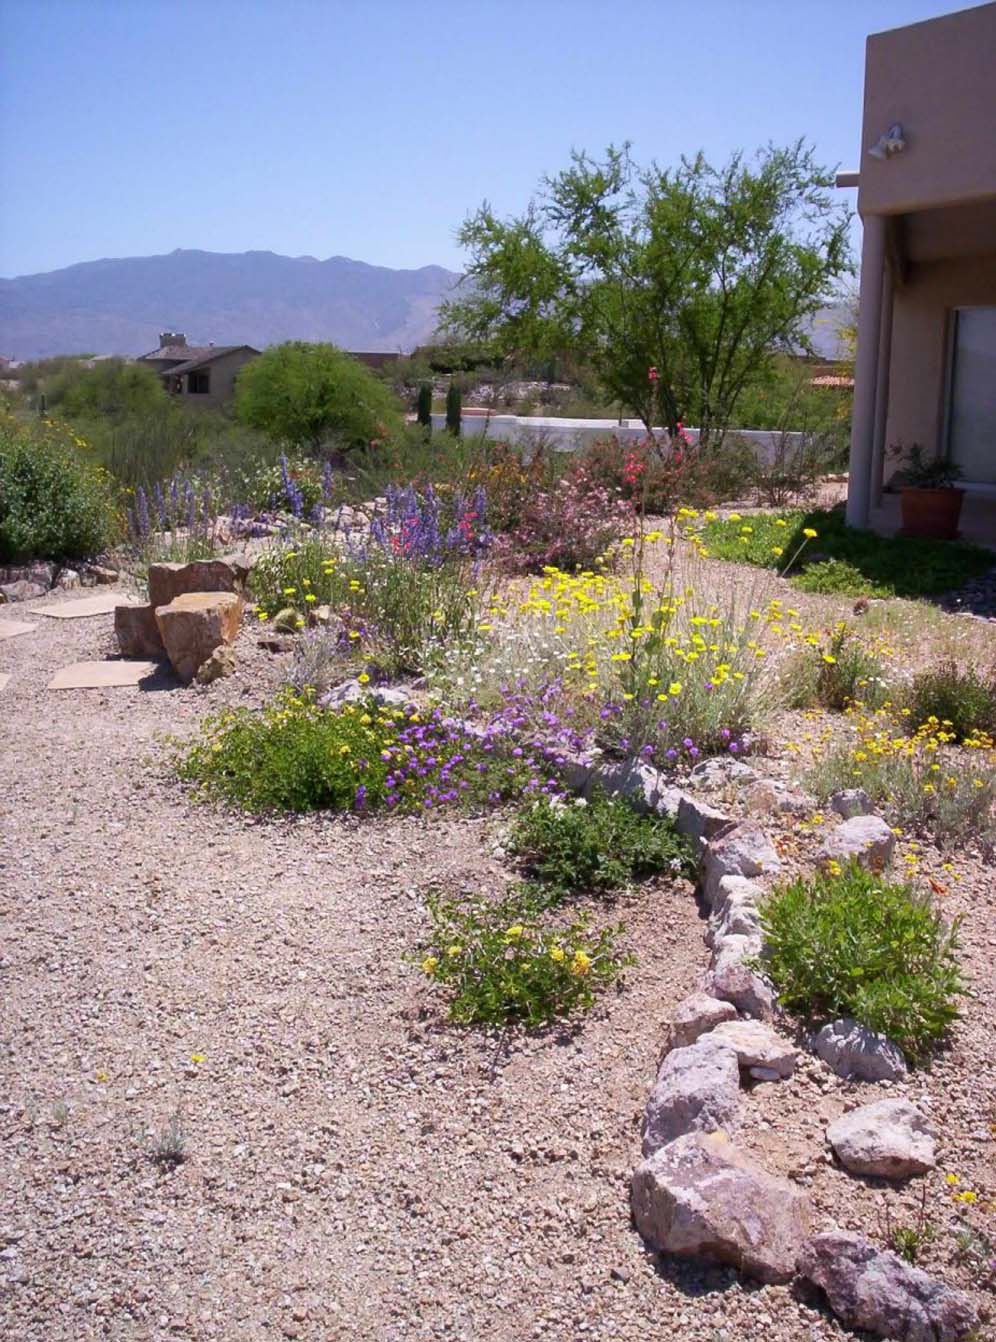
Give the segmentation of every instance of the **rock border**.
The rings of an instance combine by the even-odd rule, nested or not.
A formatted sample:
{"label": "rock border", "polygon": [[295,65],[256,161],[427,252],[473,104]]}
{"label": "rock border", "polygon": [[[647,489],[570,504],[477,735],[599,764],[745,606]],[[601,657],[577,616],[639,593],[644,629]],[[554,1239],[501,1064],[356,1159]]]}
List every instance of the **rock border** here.
{"label": "rock border", "polygon": [[[966,1342],[979,1320],[971,1299],[857,1235],[837,1230],[811,1236],[809,1199],[787,1181],[770,1174],[733,1144],[744,1079],[774,1084],[792,1074],[798,1054],[770,1025],[779,1016],[774,988],[756,968],[765,948],[758,904],[783,867],[770,837],[754,818],[739,822],[641,762],[583,764],[573,764],[569,784],[584,796],[598,790],[627,799],[639,812],[668,818],[691,844],[698,868],[698,893],[709,913],[706,941],[711,955],[698,989],[675,1007],[669,1044],[647,1102],[642,1131],[643,1156],[630,1180],[633,1222],[652,1250],[729,1264],[762,1282],[804,1280],[820,1289],[834,1313],[849,1327],[861,1327],[887,1338]],[[829,1022],[806,1042],[837,1076],[856,1081],[902,1078],[906,1062],[896,1043],[847,1019]],[[852,790],[830,798],[830,809],[843,818],[816,856],[820,867],[852,859],[877,872],[889,866],[896,838],[862,792]],[[698,766],[703,786],[712,790],[727,780],[765,791],[764,804],[787,812],[800,809],[784,785],[760,777],[740,760]],[[924,1171],[932,1160],[932,1142],[924,1116],[904,1102],[904,1119],[927,1154],[900,1159],[890,1146],[896,1130],[883,1132],[879,1172],[895,1169],[899,1178]],[[851,1112],[848,1118],[871,1126],[863,1139],[874,1146],[876,1120],[890,1113],[890,1102]],[[888,1298],[887,1308],[866,1299],[869,1281]]]}

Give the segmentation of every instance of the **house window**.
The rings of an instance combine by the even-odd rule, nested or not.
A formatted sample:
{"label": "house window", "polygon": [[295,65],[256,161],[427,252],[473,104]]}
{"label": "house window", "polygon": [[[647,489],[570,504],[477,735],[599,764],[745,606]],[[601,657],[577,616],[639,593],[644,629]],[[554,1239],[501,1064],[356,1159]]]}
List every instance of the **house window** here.
{"label": "house window", "polygon": [[210,371],[194,371],[188,374],[188,394],[210,394]]}
{"label": "house window", "polygon": [[956,310],[949,415],[949,449],[952,460],[960,467],[965,482],[996,484],[996,307],[973,307]]}

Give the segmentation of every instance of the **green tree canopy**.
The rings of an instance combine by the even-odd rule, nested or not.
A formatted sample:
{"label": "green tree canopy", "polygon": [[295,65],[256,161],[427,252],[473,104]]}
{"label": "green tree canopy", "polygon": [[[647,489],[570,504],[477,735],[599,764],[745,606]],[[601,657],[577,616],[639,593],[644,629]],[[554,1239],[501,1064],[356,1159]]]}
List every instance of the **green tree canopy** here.
{"label": "green tree canopy", "polygon": [[400,428],[402,420],[398,403],[388,387],[373,372],[349,354],[329,343],[290,342],[271,348],[239,370],[236,386],[236,413],[244,423],[267,434],[272,439],[316,452],[324,446],[345,450],[382,439]]}
{"label": "green tree canopy", "polygon": [[717,170],[701,154],[673,169],[635,167],[626,147],[608,149],[603,163],[576,152],[568,169],[543,181],[541,193],[520,217],[501,221],[487,203],[465,221],[458,238],[470,253],[465,294],[443,305],[443,319],[450,332],[468,339],[486,341],[520,357],[572,354],[591,365],[610,398],[632,408],[648,427],[659,423],[674,432],[681,421],[700,425],[702,444],[721,440],[743,388],[779,350],[806,346],[806,318],[835,295],[840,279],[850,271],[847,209],[834,202],[832,174],[816,165],[802,141],[783,149],[768,147],[749,162],[740,152]]}
{"label": "green tree canopy", "polygon": [[61,416],[72,421],[100,418],[119,420],[156,411],[165,407],[168,397],[158,374],[151,367],[128,360],[114,358],[98,361],[89,366],[81,362],[67,363],[49,379],[43,379],[40,385],[50,409],[58,408]]}

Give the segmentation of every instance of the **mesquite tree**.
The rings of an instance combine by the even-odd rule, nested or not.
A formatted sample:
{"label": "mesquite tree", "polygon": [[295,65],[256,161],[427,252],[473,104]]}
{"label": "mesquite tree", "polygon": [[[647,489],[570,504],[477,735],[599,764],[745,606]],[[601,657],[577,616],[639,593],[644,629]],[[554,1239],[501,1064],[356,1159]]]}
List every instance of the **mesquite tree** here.
{"label": "mesquite tree", "polygon": [[833,200],[833,174],[815,165],[811,150],[800,141],[788,148],[764,148],[751,161],[738,152],[719,170],[699,155],[672,169],[635,167],[627,147],[609,148],[602,163],[576,152],[568,169],[543,181],[541,193],[519,217],[501,221],[487,203],[465,221],[458,238],[470,254],[464,294],[444,305],[443,319],[452,331],[472,339],[493,341],[506,353],[547,356],[573,354],[590,365],[610,397],[633,409],[648,428],[661,424],[673,435],[682,421],[700,426],[702,446],[720,442],[742,389],[779,350],[806,348],[809,317],[836,295],[841,278],[851,270],[847,238],[849,211]]}

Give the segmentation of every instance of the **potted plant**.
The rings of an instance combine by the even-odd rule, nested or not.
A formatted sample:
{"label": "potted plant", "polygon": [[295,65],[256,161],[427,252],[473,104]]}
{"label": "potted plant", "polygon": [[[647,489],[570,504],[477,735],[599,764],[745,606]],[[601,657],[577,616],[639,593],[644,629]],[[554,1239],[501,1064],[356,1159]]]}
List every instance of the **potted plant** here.
{"label": "potted plant", "polygon": [[[961,476],[961,468],[948,459],[927,459],[922,445],[913,443],[901,467],[894,475],[891,484],[899,489],[902,526],[900,534],[927,538],[951,540],[957,537],[964,492],[954,484]],[[903,455],[903,448],[893,449],[893,455]]]}

